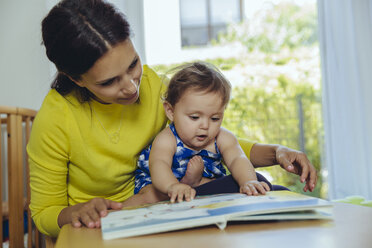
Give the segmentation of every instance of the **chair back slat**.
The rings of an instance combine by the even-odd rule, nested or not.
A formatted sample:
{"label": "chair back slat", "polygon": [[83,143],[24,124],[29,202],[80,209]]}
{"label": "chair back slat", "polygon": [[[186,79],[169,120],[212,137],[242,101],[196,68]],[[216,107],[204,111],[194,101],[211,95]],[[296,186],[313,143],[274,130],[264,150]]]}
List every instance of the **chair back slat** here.
{"label": "chair back slat", "polygon": [[8,138],[8,177],[9,193],[8,197],[9,207],[9,242],[10,246],[17,247],[24,247],[23,229],[24,225],[23,216],[23,162],[22,136],[21,138],[22,130],[22,117],[14,114],[10,114],[9,121],[7,124]]}
{"label": "chair back slat", "polygon": [[[3,180],[2,171],[3,166],[2,151],[2,133],[1,124],[3,123],[3,119],[0,114],[0,117],[0,154],[0,198],[2,203],[2,178]],[[3,245],[3,212],[2,205],[4,204],[0,204],[0,222],[1,220],[0,227],[0,239],[1,243],[0,247],[2,248],[3,247],[2,243]]]}
{"label": "chair back slat", "polygon": [[[32,120],[30,116],[27,116],[25,120],[25,128],[26,136],[25,134],[26,144],[27,144],[29,140],[31,129]],[[30,202],[30,197],[31,199],[30,192],[30,187],[26,187],[27,189],[27,206],[29,206]],[[31,209],[27,208],[27,217],[28,223],[32,223],[31,214],[30,210]],[[32,247],[32,235],[28,235],[27,243],[27,247]],[[26,175],[28,175],[30,175],[29,171],[28,156],[26,152]],[[28,225],[28,233],[31,234],[32,232],[32,225]],[[30,185],[30,180],[29,176],[27,176],[26,179],[27,186],[28,185]],[[37,242],[40,240],[38,239],[40,238],[36,237],[35,242]],[[38,243],[34,246],[39,247],[39,244]]]}

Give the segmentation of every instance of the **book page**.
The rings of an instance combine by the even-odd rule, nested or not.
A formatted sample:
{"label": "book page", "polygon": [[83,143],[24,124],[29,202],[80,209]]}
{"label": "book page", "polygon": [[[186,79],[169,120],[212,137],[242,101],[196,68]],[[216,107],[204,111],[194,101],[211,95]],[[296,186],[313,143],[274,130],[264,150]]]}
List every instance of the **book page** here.
{"label": "book page", "polygon": [[219,228],[225,228],[228,220],[244,220],[244,216],[264,214],[310,210],[317,208],[330,207],[331,203],[321,199],[307,196],[288,191],[271,191],[265,195],[251,196],[235,193],[199,197],[189,202],[174,203],[164,202],[159,203],[136,208],[126,209],[109,213],[106,217],[102,218],[102,232],[104,240],[119,237],[128,237],[188,228],[213,224],[217,224]]}

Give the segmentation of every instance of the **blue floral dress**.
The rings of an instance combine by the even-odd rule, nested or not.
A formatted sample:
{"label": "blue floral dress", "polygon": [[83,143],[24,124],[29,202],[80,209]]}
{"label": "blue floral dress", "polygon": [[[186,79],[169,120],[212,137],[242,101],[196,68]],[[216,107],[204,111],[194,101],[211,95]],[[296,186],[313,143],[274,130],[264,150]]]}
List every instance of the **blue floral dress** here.
{"label": "blue floral dress", "polygon": [[[216,153],[205,150],[196,151],[185,147],[182,141],[179,137],[177,133],[173,123],[172,122],[169,126],[175,137],[176,138],[177,146],[176,152],[173,157],[173,161],[171,169],[177,179],[180,180],[184,177],[187,169],[187,165],[190,159],[194,156],[198,155],[203,159],[204,165],[203,177],[210,178],[218,178],[226,175],[226,171],[222,163],[222,157],[220,153],[215,140],[215,145]],[[149,157],[151,149],[151,145],[144,149],[141,153],[138,160],[138,168],[135,172],[135,188],[134,193],[136,194],[145,186],[152,183],[149,170]]]}

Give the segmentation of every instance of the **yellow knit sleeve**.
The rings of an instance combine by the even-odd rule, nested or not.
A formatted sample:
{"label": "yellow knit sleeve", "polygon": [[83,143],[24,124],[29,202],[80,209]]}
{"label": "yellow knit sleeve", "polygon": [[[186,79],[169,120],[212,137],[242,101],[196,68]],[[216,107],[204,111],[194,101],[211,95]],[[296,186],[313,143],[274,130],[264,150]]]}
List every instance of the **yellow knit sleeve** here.
{"label": "yellow knit sleeve", "polygon": [[250,159],[250,153],[252,148],[255,143],[246,139],[239,138],[238,140],[240,145],[242,148],[247,157]]}
{"label": "yellow knit sleeve", "polygon": [[30,138],[27,148],[27,152],[29,157],[31,197],[30,208],[32,217],[38,229],[43,233],[50,236],[57,236],[60,229],[57,222],[60,211],[68,205],[67,188],[68,159],[69,147],[67,130],[68,120],[67,111],[62,107],[66,104],[61,103],[61,96],[56,92],[53,89],[46,98],[34,121]]}

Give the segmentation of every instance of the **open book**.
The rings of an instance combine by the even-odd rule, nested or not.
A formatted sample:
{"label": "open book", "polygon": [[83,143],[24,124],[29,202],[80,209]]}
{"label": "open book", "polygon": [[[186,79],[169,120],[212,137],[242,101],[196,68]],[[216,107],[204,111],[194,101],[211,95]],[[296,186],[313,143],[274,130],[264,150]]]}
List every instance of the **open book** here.
{"label": "open book", "polygon": [[228,221],[249,221],[272,220],[315,219],[332,219],[332,214],[331,209],[332,204],[328,201],[288,191],[270,191],[266,195],[252,196],[248,196],[244,194],[233,193],[198,197],[189,202],[175,203],[163,202],[136,208],[129,208],[118,211],[111,212],[101,220],[102,226],[102,233],[103,239],[109,239],[120,238],[150,234],[216,224],[220,229],[224,229]]}

